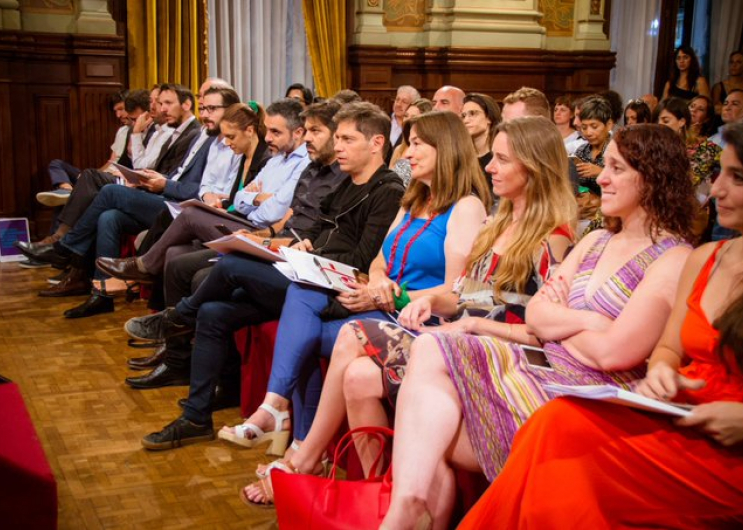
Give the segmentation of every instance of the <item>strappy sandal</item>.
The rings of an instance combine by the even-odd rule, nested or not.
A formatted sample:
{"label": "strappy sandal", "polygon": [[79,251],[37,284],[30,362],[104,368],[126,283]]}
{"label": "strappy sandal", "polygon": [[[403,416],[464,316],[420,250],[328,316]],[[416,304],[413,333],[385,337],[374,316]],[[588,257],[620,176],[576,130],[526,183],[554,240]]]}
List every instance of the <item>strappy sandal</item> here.
{"label": "strappy sandal", "polygon": [[[239,496],[243,503],[252,506],[269,506],[274,504],[274,493],[271,480],[270,470],[268,470],[268,475],[258,481],[243,487],[240,491]],[[285,473],[292,474],[300,474],[299,470],[292,468],[289,464],[277,460],[268,466],[274,466],[270,469],[277,469]],[[250,488],[259,488],[259,493],[262,495],[261,500],[254,501],[249,498],[247,491]],[[321,471],[313,475],[323,477],[327,477],[331,471],[326,459],[323,463]]]}
{"label": "strappy sandal", "polygon": [[[240,490],[239,497],[243,503],[249,506],[271,507],[274,502],[274,493],[270,476],[269,476],[252,484],[247,485]],[[260,501],[254,501],[249,498],[247,491],[250,488],[260,488],[260,492],[262,496]]]}
{"label": "strappy sandal", "polygon": [[[261,445],[268,442],[272,442],[265,453],[278,456],[283,456],[286,450],[288,443],[290,434],[290,430],[282,430],[283,422],[290,418],[289,411],[279,411],[272,406],[264,403],[259,406],[259,408],[265,410],[273,417],[275,424],[274,431],[266,432],[256,425],[248,422],[232,427],[225,426],[218,432],[218,438],[229,441],[244,447],[251,448]],[[255,435],[251,438],[245,436],[249,431]]]}
{"label": "strappy sandal", "polygon": [[[284,471],[288,469],[286,465],[285,452],[284,458],[273,461],[266,465],[263,469],[257,468],[255,473],[258,479],[264,479],[270,475],[271,470],[275,468]],[[300,446],[295,440],[291,442],[290,449],[295,452],[299,450]]]}

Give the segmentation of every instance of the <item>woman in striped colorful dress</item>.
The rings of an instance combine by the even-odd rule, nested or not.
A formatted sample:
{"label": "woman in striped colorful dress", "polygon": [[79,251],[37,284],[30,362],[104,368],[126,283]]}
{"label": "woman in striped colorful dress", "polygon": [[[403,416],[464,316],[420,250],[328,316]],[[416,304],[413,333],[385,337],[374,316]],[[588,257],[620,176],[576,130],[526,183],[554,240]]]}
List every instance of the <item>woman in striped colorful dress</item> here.
{"label": "woman in striped colorful dress", "polygon": [[541,387],[544,383],[617,385],[627,387],[643,376],[645,361],[659,338],[673,304],[678,278],[690,248],[686,243],[694,200],[683,143],[670,131],[654,125],[638,125],[618,131],[606,152],[606,166],[597,180],[602,189],[602,211],[608,219],[607,229],[594,232],[584,238],[527,306],[526,330],[544,342],[544,356],[551,367],[533,366],[523,346],[500,339],[463,333],[454,325],[418,338],[413,344],[410,364],[398,398],[393,457],[393,499],[383,527],[398,529],[412,528],[423,519],[433,518],[433,528],[447,528],[454,497],[454,479],[451,466],[483,471],[489,480],[494,480],[505,463],[514,434],[527,418],[550,398]]}

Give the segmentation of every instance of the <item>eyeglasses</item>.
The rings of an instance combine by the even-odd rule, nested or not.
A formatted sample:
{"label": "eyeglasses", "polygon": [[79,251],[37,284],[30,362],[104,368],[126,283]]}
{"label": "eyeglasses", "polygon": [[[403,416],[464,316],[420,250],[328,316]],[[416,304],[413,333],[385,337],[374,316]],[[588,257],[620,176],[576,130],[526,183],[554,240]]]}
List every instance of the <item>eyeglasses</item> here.
{"label": "eyeglasses", "polygon": [[226,108],[226,106],[224,105],[206,105],[202,106],[199,106],[198,109],[200,113],[212,113],[218,109],[222,108]]}
{"label": "eyeglasses", "polygon": [[470,118],[478,116],[479,114],[483,114],[483,110],[469,110],[471,111],[462,112],[460,116],[462,120],[463,120],[469,117]]}

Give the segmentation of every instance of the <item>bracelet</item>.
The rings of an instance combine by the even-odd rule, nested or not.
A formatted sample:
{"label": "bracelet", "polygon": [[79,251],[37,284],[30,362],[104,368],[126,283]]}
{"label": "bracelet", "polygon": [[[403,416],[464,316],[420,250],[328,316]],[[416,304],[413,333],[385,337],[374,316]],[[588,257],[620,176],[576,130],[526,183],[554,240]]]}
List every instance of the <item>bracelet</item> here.
{"label": "bracelet", "polygon": [[510,342],[512,336],[513,330],[513,324],[508,324],[508,332],[505,340],[506,342]]}
{"label": "bracelet", "polygon": [[268,229],[269,229],[270,234],[271,238],[272,238],[276,237],[276,233],[272,225],[269,225]]}

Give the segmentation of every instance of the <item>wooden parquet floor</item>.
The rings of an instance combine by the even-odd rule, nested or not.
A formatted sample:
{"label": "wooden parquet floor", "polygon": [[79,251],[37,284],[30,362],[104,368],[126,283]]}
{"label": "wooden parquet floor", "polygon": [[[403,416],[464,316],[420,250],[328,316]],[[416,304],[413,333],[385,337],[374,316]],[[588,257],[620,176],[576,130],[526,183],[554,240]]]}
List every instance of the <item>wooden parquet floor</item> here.
{"label": "wooden parquet floor", "polygon": [[[116,312],[73,321],[62,317],[63,310],[80,304],[85,297],[54,299],[37,297],[37,292],[47,286],[46,278],[59,272],[53,269],[26,270],[13,263],[0,264],[0,373],[18,384],[58,484],[59,529],[138,528],[233,528],[276,529],[275,510],[243,506],[237,495],[240,487],[253,480],[256,464],[270,461],[261,449],[246,450],[218,440],[163,452],[146,452],[139,443],[142,436],[159,429],[180,414],[176,401],[187,394],[186,386],[143,391],[131,390],[123,381],[131,372],[126,368],[125,358],[147,354],[151,351],[127,348],[123,324],[127,319],[147,312],[144,302],[127,303],[117,297]],[[214,417],[215,428],[240,421],[239,408],[217,412]]]}

